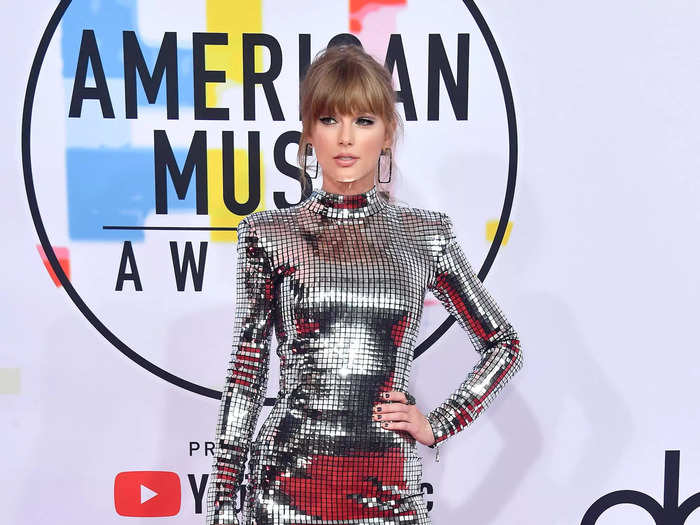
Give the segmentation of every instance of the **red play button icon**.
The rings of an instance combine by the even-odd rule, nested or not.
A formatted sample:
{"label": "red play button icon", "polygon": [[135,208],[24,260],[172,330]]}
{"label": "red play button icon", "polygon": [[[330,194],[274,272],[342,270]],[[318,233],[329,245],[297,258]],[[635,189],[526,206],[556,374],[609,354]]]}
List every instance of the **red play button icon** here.
{"label": "red play button icon", "polygon": [[181,491],[179,478],[176,473],[164,471],[130,471],[117,474],[114,484],[114,499],[116,512],[121,516],[144,517],[152,517],[173,516],[179,513],[181,502]]}

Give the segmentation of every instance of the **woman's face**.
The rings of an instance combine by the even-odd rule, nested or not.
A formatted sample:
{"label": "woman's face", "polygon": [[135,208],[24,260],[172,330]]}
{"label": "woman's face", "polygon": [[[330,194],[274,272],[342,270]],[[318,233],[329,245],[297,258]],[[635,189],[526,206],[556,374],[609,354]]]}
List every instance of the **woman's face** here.
{"label": "woman's face", "polygon": [[343,114],[322,114],[313,125],[308,140],[312,145],[323,174],[323,189],[330,192],[349,194],[361,193],[371,189],[374,184],[378,160],[382,149],[391,146],[391,139],[385,122],[380,116],[364,112],[351,115]]}

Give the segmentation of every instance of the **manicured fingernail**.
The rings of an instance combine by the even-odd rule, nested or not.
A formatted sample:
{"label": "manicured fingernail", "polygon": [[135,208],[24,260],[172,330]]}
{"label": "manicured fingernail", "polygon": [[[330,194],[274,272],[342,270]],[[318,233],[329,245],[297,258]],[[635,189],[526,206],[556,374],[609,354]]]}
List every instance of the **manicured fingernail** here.
{"label": "manicured fingernail", "polygon": [[388,427],[388,422],[384,422],[383,425],[384,427]]}
{"label": "manicured fingernail", "polygon": [[384,393],[384,398],[389,398],[389,393]]}
{"label": "manicured fingernail", "polygon": [[376,407],[376,411],[378,411],[378,412],[382,410],[382,408],[383,407],[380,406]]}
{"label": "manicured fingernail", "polygon": [[382,417],[382,415],[377,415],[377,419],[381,419]]}

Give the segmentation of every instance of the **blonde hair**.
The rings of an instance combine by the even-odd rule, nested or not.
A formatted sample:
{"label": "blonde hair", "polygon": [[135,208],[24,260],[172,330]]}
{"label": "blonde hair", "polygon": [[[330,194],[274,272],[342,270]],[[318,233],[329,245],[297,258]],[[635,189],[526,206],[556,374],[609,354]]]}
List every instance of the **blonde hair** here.
{"label": "blonde hair", "polygon": [[300,106],[302,121],[302,129],[297,156],[302,189],[306,190],[308,184],[306,175],[303,170],[305,148],[311,129],[316,121],[322,114],[331,113],[350,114],[368,111],[382,118],[392,139],[392,154],[396,141],[398,132],[402,127],[402,121],[396,109],[396,97],[390,71],[358,45],[350,44],[330,46],[318,53],[309,67],[300,87]]}

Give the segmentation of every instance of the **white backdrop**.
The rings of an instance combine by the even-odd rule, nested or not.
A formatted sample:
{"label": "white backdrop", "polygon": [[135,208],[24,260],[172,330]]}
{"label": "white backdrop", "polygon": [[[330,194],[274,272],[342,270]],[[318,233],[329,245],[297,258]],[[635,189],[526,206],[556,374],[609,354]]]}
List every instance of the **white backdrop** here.
{"label": "white backdrop", "polygon": [[[138,357],[197,388],[174,384],[122,354],[51,275],[31,214],[22,165],[22,110],[33,58],[57,4],[38,0],[28,5],[5,5],[6,30],[2,35],[2,144],[5,190],[0,196],[4,245],[0,361],[0,517],[3,523],[146,523],[154,518],[120,516],[115,507],[115,476],[124,471],[167,471],[175,473],[181,488],[166,494],[139,494],[179,506],[172,523],[204,523],[204,484],[212,462],[205,445],[213,440],[219,401],[201,393],[222,388],[230,350],[233,304],[234,236],[224,232],[103,231],[104,224],[234,226],[238,219],[221,206],[220,131],[235,131],[236,170],[246,167],[247,131],[260,131],[263,171],[263,200],[258,209],[275,208],[274,193],[283,192],[290,203],[299,201],[299,186],[279,172],[273,158],[275,141],[285,132],[297,129],[298,33],[309,33],[313,54],[334,35],[353,28],[368,49],[383,59],[388,33],[402,34],[418,120],[408,122],[396,159],[400,169],[391,191],[407,205],[446,211],[454,219],[459,238],[477,270],[486,258],[505,197],[510,145],[504,92],[484,37],[464,2],[412,2],[363,10],[344,2],[251,2],[233,10],[227,2],[77,1],[70,5],[49,44],[38,78],[30,136],[33,183],[42,223],[59,259],[70,264],[70,282],[96,320]],[[440,448],[440,462],[423,446],[425,494],[434,524],[577,524],[600,497],[619,490],[635,490],[662,503],[677,483],[679,504],[700,490],[697,404],[700,376],[693,330],[698,301],[697,246],[700,144],[698,3],[690,1],[565,3],[543,0],[536,2],[477,2],[502,56],[513,93],[518,142],[517,179],[507,236],[485,281],[519,333],[527,364],[484,415]],[[243,121],[239,50],[233,49],[226,84],[210,91],[209,106],[230,107],[229,121],[192,120],[192,31],[271,34],[282,44],[283,68],[276,86],[285,121],[273,121],[261,89],[256,90],[256,120]],[[164,104],[148,105],[139,86],[139,118],[126,120],[120,61],[122,31],[135,31],[151,67],[165,31],[177,31],[181,118],[167,121]],[[167,216],[154,213],[153,129],[165,129],[181,167],[194,130],[206,130],[209,150],[209,215],[195,214],[194,181],[184,202],[169,188]],[[438,404],[458,385],[477,360],[465,334],[456,324],[415,362],[412,391],[424,413]],[[451,67],[456,70],[457,33],[469,33],[469,119],[458,121],[441,82],[439,121],[427,119],[428,34],[440,33]],[[104,119],[95,100],[85,100],[81,118],[68,117],[82,29],[95,29],[116,118]],[[188,240],[197,254],[201,242],[209,242],[202,291],[195,291],[190,277],[183,292],[176,287],[168,241],[177,241],[180,258]],[[638,504],[612,506],[597,521],[599,525],[656,523]],[[130,239],[144,290],[138,293],[131,281],[115,291],[124,241]],[[430,296],[419,341],[425,339],[447,315]],[[680,451],[680,472],[664,477],[666,451]],[[277,392],[277,362],[274,354],[267,396]],[[209,47],[207,69],[217,69],[225,63]],[[700,524],[700,510],[684,522]],[[261,55],[260,68],[269,68],[269,56]],[[293,163],[295,147],[288,147],[286,158]]]}

